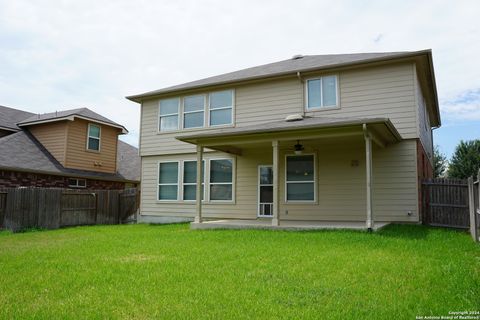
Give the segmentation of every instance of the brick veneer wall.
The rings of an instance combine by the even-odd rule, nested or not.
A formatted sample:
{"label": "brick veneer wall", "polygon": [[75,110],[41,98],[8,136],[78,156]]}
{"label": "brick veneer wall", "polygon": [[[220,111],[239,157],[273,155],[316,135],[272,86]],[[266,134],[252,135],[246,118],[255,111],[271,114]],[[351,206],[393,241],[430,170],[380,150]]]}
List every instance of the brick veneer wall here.
{"label": "brick veneer wall", "polygon": [[420,216],[420,221],[423,221],[422,198],[422,179],[429,179],[433,178],[433,167],[425,151],[421,142],[417,138],[417,167],[418,189],[418,193],[419,191],[418,197]]}
{"label": "brick veneer wall", "polygon": [[[68,188],[68,181],[69,177],[32,173],[12,171],[0,170],[0,187],[33,187],[56,188]],[[86,179],[87,188],[78,188],[82,189],[100,190],[104,189],[113,190],[124,189],[126,183],[122,182],[109,181]]]}

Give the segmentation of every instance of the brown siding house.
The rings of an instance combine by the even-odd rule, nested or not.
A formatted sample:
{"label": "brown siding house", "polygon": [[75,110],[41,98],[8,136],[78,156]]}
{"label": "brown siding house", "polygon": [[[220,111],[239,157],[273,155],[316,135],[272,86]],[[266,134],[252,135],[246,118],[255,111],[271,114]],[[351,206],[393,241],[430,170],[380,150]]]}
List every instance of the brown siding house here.
{"label": "brown siding house", "polygon": [[118,135],[128,132],[124,127],[86,108],[37,115],[19,110],[0,106],[0,127],[5,133],[0,139],[0,187],[48,187],[71,188],[104,189],[122,189],[126,187],[134,187],[139,183],[140,167],[140,161],[137,148],[118,140]]}

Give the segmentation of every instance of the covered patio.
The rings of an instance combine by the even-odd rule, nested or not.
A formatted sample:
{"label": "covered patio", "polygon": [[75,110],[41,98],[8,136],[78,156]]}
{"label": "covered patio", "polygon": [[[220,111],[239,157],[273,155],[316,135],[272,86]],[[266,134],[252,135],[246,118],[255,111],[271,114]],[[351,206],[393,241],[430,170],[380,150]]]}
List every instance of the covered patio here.
{"label": "covered patio", "polygon": [[[203,202],[201,188],[196,188],[195,218],[191,225],[192,229],[238,229],[253,228],[260,229],[293,230],[342,229],[376,230],[388,224],[384,222],[375,223],[372,201],[372,143],[386,149],[387,145],[401,141],[401,137],[388,118],[343,118],[305,117],[298,114],[283,121],[274,122],[237,128],[226,128],[205,133],[180,136],[176,139],[196,145],[197,165],[197,172],[201,172],[205,149],[220,151],[241,157],[243,151],[252,146],[260,147],[267,152],[271,152],[272,176],[272,205],[270,218],[260,218],[248,220],[238,219],[223,219],[219,220],[205,219],[202,213]],[[285,181],[281,181],[281,160],[280,151],[282,147],[290,146],[301,141],[322,141],[349,139],[363,143],[365,159],[365,203],[363,221],[336,221],[332,219],[328,221],[317,221],[313,219],[307,221],[287,219],[282,220],[280,215],[279,208],[281,204],[280,187]],[[202,185],[201,175],[197,175],[196,185]],[[295,150],[295,154],[301,154],[303,149]]]}

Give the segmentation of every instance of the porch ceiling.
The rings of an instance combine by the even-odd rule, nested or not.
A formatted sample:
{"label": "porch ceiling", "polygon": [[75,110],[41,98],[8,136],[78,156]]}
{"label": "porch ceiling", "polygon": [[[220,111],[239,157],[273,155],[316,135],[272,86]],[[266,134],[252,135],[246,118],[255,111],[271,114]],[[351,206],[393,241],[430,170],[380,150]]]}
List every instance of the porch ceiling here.
{"label": "porch ceiling", "polygon": [[227,128],[191,135],[183,135],[175,138],[181,141],[202,146],[212,149],[234,154],[241,154],[241,149],[247,146],[257,145],[260,146],[263,144],[271,146],[271,141],[275,140],[280,142],[284,141],[333,138],[364,135],[364,124],[375,142],[381,146],[397,142],[402,139],[398,132],[388,118],[337,118],[315,117],[306,117],[301,120],[293,121],[280,121],[248,126],[237,128]]}

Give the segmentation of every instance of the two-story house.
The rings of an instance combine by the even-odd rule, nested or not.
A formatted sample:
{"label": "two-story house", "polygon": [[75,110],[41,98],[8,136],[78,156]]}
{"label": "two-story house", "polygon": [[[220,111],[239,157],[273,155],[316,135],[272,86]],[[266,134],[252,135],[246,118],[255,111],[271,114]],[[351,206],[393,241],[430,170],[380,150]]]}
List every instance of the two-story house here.
{"label": "two-story house", "polygon": [[121,189],[135,186],[139,183],[140,167],[140,159],[138,155],[138,149],[119,140],[118,136],[128,132],[125,127],[106,118],[86,108],[69,110],[44,114],[35,114],[11,108],[0,106],[0,187],[47,187],[70,188],[105,189]]}
{"label": "two-story house", "polygon": [[142,164],[141,221],[171,221],[194,220],[191,226],[199,228],[208,224],[226,226],[232,221],[253,222],[275,226],[325,225],[336,222],[356,224],[369,229],[388,222],[421,222],[420,179],[432,176],[432,128],[441,126],[431,50],[414,52],[406,52],[295,56],[291,59],[229,73],[128,97],[141,105],[140,153]]}

